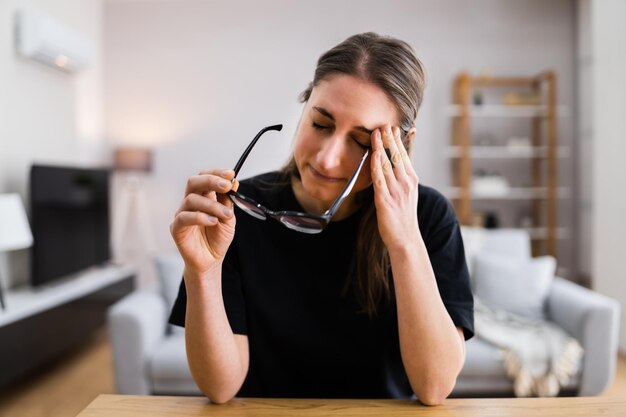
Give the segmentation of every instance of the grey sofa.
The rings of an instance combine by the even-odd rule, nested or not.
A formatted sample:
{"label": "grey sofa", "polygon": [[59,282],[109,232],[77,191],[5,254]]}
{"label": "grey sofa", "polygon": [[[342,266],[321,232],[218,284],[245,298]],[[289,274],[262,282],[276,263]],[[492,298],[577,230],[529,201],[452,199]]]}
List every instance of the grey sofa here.
{"label": "grey sofa", "polygon": [[[137,291],[129,295],[110,308],[108,315],[112,344],[116,387],[120,394],[154,394],[201,395],[189,371],[185,350],[184,330],[165,324],[180,281],[183,264],[178,255],[159,256],[156,261],[161,284],[159,289]],[[578,340],[585,351],[580,373],[561,391],[565,394],[585,396],[601,394],[613,378],[616,365],[619,304],[610,298],[557,277],[552,284],[546,306],[548,318]],[[513,396],[513,385],[506,373],[494,347],[476,337],[467,342],[465,365],[458,379],[452,396]],[[530,240],[524,232],[503,229],[483,234],[479,246],[473,240],[471,234],[463,234],[469,264],[476,251],[526,257],[530,256]]]}

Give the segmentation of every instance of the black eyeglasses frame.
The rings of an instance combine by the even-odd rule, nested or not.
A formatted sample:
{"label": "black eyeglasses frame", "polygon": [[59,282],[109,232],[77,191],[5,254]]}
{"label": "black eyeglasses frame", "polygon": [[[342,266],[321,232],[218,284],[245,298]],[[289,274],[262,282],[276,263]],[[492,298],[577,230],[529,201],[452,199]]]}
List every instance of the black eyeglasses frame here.
{"label": "black eyeglasses frame", "polygon": [[[273,211],[258,203],[252,199],[232,190],[227,193],[230,199],[243,211],[252,216],[261,220],[265,220],[268,217],[275,219],[289,229],[304,233],[315,234],[322,232],[351,191],[356,181],[365,161],[369,154],[370,150],[366,149],[358,164],[357,168],[344,189],[338,196],[333,203],[330,208],[320,215],[293,211]],[[239,159],[234,168],[235,175],[232,181],[234,181],[252,149],[263,134],[271,130],[282,131],[282,124],[278,124],[262,128],[245,150]],[[258,209],[259,212],[250,211],[239,204],[237,199],[241,200],[246,203]],[[291,220],[307,220],[311,223],[299,225],[288,221]]]}

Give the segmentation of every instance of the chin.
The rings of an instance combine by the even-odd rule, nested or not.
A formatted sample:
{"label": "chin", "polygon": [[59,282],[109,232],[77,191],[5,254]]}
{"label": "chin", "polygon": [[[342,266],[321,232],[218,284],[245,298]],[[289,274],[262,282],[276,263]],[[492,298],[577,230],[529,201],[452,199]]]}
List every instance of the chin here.
{"label": "chin", "polygon": [[303,190],[311,197],[330,206],[334,201],[345,185],[346,184],[328,184],[321,182],[315,178],[309,173],[301,178]]}
{"label": "chin", "polygon": [[326,202],[329,206],[334,201],[340,191],[338,191],[333,188],[320,184],[313,180],[309,180],[305,179],[302,183],[304,191],[311,197],[321,202]]}

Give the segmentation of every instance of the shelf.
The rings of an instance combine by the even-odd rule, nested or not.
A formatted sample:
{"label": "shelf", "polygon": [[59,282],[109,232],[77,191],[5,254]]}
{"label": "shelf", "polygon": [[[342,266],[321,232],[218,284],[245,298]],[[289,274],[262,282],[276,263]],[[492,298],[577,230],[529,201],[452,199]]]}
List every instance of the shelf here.
{"label": "shelf", "polygon": [[[497,77],[473,76],[463,71],[454,79],[451,103],[442,108],[442,113],[451,121],[451,140],[443,152],[443,158],[450,166],[452,175],[450,188],[442,191],[451,201],[461,224],[471,224],[474,220],[473,204],[486,207],[496,206],[495,202],[510,202],[512,207],[521,205],[528,206],[531,223],[542,227],[526,228],[534,243],[546,243],[539,250],[555,256],[557,252],[557,239],[567,239],[567,231],[558,227],[558,199],[570,198],[570,188],[558,186],[558,165],[561,158],[571,158],[574,153],[569,146],[558,146],[559,118],[572,116],[572,110],[566,105],[558,105],[557,86],[557,74],[549,69],[534,76],[523,77],[511,76]],[[514,160],[524,162],[532,180],[521,185],[519,181],[500,174],[481,175],[479,169],[489,165],[497,159],[510,166]],[[489,93],[481,105],[473,104],[477,87],[496,87],[502,89],[502,100]],[[475,135],[474,124],[480,125],[480,131],[490,131],[499,141],[480,141]],[[506,136],[512,129],[524,136],[515,138]],[[526,133],[519,133],[524,124]],[[514,163],[517,169],[523,167],[518,163]],[[521,104],[513,104],[515,100]]]}
{"label": "shelf", "polygon": [[[506,193],[480,194],[475,191],[469,190],[472,193],[471,200],[516,200],[521,199],[525,200],[542,199],[547,199],[547,187],[511,187]],[[443,194],[450,199],[459,199],[461,195],[461,189],[458,187],[451,187],[443,190]],[[569,198],[569,188],[565,187],[558,187],[556,190],[556,198]]]}
{"label": "shelf", "polygon": [[[548,117],[548,106],[544,105],[470,105],[468,109],[470,117],[491,117],[495,118],[499,117],[520,118]],[[445,111],[446,116],[455,117],[459,117],[463,115],[463,106],[459,105],[448,105]],[[570,117],[568,106],[560,105],[556,107],[556,115],[560,117]]]}
{"label": "shelf", "polygon": [[4,326],[79,298],[122,280],[135,274],[134,267],[109,264],[101,267],[92,267],[88,269],[38,287],[24,286],[5,290],[5,298],[7,309],[0,312],[0,327]]}
{"label": "shelf", "polygon": [[[513,159],[518,158],[522,159],[537,158],[547,158],[548,154],[548,146],[542,146],[537,147],[527,146],[473,146],[469,148],[470,154],[471,158],[484,159],[508,158]],[[461,158],[461,146],[450,146],[445,149],[445,156],[449,158]],[[556,148],[556,156],[559,158],[568,158],[571,156],[569,147],[562,146]]]}

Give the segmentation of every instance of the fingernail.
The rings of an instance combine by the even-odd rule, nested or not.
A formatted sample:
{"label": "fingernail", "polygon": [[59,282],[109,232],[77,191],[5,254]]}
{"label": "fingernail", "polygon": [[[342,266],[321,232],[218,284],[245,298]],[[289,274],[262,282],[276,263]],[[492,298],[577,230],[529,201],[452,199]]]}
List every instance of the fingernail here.
{"label": "fingernail", "polygon": [[227,186],[229,182],[225,180],[221,179],[218,182],[218,186],[222,188],[226,187]]}
{"label": "fingernail", "polygon": [[381,139],[381,132],[378,130],[376,130],[375,133],[375,139]]}
{"label": "fingernail", "polygon": [[389,136],[391,136],[392,132],[391,128],[388,126],[384,129],[386,130],[386,134]]}
{"label": "fingernail", "polygon": [[224,207],[223,209],[222,207],[222,212],[223,212],[225,216],[229,216],[233,213],[232,212],[229,208]]}
{"label": "fingernail", "polygon": [[215,223],[219,220],[215,217],[210,215],[207,215],[208,220],[213,223]]}

